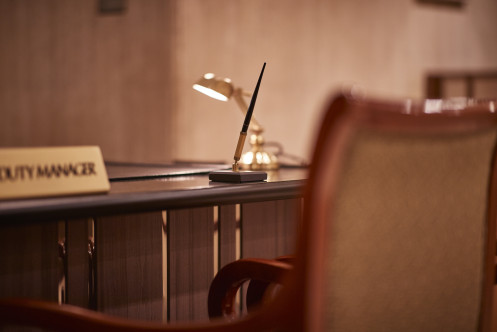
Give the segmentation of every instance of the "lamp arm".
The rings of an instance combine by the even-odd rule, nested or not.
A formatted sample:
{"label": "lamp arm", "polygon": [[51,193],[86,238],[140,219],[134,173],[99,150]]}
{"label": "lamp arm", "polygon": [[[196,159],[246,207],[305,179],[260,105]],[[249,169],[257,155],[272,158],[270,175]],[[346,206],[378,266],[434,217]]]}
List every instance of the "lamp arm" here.
{"label": "lamp arm", "polygon": [[[243,95],[246,95],[251,96],[251,94],[244,91],[240,88],[236,88],[233,93],[233,96],[241,110],[244,115],[245,115],[248,109],[248,105],[247,104],[243,98]],[[250,129],[257,133],[261,133],[263,132],[263,128],[255,118],[256,117],[251,117]]]}
{"label": "lamp arm", "polygon": [[249,97],[249,98],[252,97],[252,93],[249,91],[243,90],[242,89],[240,94],[244,96]]}

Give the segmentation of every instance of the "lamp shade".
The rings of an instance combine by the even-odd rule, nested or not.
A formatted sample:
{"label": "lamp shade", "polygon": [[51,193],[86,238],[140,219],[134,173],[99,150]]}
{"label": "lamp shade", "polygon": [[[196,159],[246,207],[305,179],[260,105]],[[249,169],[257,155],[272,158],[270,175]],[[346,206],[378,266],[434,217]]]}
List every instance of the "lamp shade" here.
{"label": "lamp shade", "polygon": [[217,78],[213,73],[207,73],[198,81],[192,85],[194,89],[211,97],[219,100],[226,101],[232,96],[234,89],[233,85],[230,79],[226,78]]}

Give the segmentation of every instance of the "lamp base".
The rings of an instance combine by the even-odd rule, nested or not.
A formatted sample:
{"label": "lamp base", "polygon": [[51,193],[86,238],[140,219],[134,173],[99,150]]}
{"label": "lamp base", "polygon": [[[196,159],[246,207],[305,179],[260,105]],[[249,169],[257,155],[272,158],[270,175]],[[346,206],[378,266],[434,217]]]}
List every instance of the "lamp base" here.
{"label": "lamp base", "polygon": [[262,129],[258,129],[260,130],[250,136],[250,140],[251,150],[242,155],[239,164],[241,169],[248,170],[256,171],[273,170],[277,170],[279,167],[278,159],[276,155],[264,149],[264,139],[262,136]]}
{"label": "lamp base", "polygon": [[216,182],[242,183],[248,182],[252,182],[265,181],[267,178],[267,173],[260,171],[241,171],[237,172],[233,171],[226,171],[223,170],[219,171],[214,171],[209,173],[209,180]]}
{"label": "lamp base", "polygon": [[242,157],[239,164],[241,169],[248,170],[275,170],[279,169],[279,164],[276,156],[269,152],[260,150],[255,152],[253,151],[246,152]]}

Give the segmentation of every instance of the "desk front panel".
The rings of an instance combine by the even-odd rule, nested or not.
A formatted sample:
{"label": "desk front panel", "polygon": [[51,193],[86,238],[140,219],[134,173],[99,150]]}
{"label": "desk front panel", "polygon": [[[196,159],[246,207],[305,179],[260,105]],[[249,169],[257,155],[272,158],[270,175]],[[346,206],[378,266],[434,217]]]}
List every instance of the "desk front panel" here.
{"label": "desk front panel", "polygon": [[[27,220],[25,215],[19,219],[0,216],[0,255],[2,262],[0,266],[0,297],[21,296],[69,303],[124,317],[161,321],[198,321],[207,319],[207,294],[210,283],[215,274],[223,265],[242,257],[257,257],[270,258],[293,253],[295,233],[301,212],[300,183],[281,183],[286,189],[276,194],[270,192],[266,198],[245,185],[236,188],[248,189],[246,198],[239,192],[232,198],[223,198],[218,205],[215,199],[204,199],[178,204],[167,203],[163,209],[142,208],[143,200],[139,197],[129,203],[141,206],[118,209],[90,209],[73,217],[74,211],[61,210],[61,219],[48,219],[55,212],[51,211],[38,220]],[[163,195],[171,193],[156,192]],[[235,187],[228,186],[228,191]]]}

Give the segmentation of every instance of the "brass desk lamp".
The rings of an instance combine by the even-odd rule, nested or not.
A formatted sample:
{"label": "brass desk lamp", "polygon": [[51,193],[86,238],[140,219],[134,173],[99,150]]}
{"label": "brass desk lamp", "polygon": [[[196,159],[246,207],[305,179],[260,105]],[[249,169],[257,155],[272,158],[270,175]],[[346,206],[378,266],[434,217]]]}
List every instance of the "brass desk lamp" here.
{"label": "brass desk lamp", "polygon": [[[257,170],[274,170],[279,168],[279,164],[276,156],[272,153],[264,150],[264,139],[262,135],[264,129],[253,116],[249,128],[251,132],[250,139],[251,149],[252,150],[242,155],[239,165],[242,169]],[[251,93],[235,87],[229,78],[219,78],[211,73],[207,73],[198,81],[193,86],[194,89],[215,99],[223,101],[228,101],[232,96],[244,114],[245,114],[248,108],[244,97],[252,97]]]}

